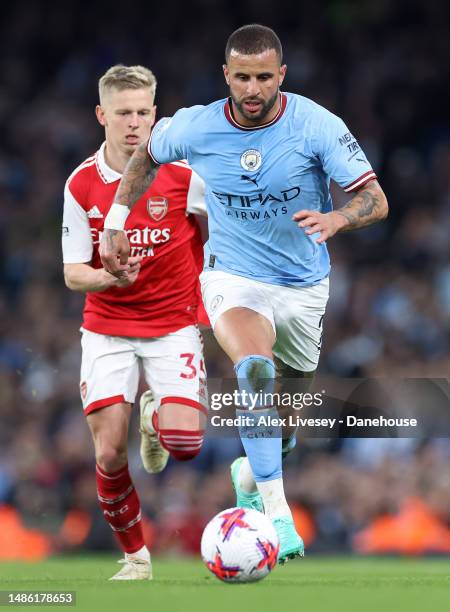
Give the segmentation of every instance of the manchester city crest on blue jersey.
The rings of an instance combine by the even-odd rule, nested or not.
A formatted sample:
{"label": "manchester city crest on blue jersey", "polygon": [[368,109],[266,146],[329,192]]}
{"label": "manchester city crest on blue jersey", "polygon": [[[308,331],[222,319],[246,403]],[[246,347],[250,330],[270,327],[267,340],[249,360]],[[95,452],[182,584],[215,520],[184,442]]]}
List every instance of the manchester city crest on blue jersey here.
{"label": "manchester city crest on blue jersey", "polygon": [[241,156],[240,162],[243,169],[250,172],[258,170],[260,168],[262,161],[261,153],[257,150],[251,149],[244,152]]}

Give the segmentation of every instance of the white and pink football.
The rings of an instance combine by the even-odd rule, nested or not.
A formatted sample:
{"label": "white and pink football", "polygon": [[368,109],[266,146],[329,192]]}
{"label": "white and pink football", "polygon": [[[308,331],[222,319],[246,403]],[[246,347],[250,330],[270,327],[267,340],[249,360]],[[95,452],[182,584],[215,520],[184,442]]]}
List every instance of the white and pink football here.
{"label": "white and pink football", "polygon": [[258,581],[267,576],[276,565],[279,548],[279,540],[272,522],[263,514],[255,510],[234,507],[223,511],[216,515],[206,526],[203,533],[201,543],[201,554],[206,567],[220,580],[231,583],[241,583]]}

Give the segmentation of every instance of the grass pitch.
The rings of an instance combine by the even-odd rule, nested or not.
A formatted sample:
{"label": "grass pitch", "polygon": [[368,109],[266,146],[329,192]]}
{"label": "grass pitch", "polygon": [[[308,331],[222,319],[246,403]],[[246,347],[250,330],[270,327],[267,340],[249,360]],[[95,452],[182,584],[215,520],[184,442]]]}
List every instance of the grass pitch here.
{"label": "grass pitch", "polygon": [[[39,564],[0,563],[0,590],[33,590],[37,591],[74,590],[77,597],[76,606],[65,609],[114,612],[167,612],[257,612],[267,610],[281,612],[309,611],[314,612],[382,612],[386,611],[407,612],[442,612],[450,610],[450,559],[390,559],[307,557],[276,568],[269,577],[258,583],[246,585],[231,585],[222,583],[206,570],[200,560],[178,560],[155,558],[153,562],[154,580],[150,582],[111,583],[106,580],[121,567],[115,563],[118,557],[90,556],[82,557],[57,557]],[[40,610],[61,609],[61,606],[39,606]]]}

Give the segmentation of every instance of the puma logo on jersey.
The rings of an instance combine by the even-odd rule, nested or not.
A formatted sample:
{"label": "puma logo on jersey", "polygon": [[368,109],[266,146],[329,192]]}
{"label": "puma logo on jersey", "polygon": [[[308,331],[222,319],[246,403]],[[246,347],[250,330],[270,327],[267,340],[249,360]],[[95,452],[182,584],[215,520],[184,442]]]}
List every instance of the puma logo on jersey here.
{"label": "puma logo on jersey", "polygon": [[103,218],[103,215],[99,209],[95,204],[87,213],[87,217],[90,218]]}

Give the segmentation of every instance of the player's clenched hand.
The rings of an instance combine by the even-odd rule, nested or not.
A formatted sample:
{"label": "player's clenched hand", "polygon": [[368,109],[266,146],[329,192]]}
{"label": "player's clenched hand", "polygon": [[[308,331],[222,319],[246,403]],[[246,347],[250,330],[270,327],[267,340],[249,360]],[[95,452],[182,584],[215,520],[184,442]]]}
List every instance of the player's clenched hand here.
{"label": "player's clenched hand", "polygon": [[345,219],[344,219],[334,211],[327,213],[321,213],[317,211],[306,210],[302,210],[295,213],[292,218],[300,228],[305,229],[305,234],[310,235],[317,233],[321,234],[316,240],[316,244],[321,244],[334,235],[345,225]]}
{"label": "player's clenched hand", "polygon": [[132,256],[134,257],[129,257],[127,265],[127,277],[117,279],[116,286],[121,288],[125,288],[133,284],[136,280],[138,276],[141,267],[141,263],[143,259],[143,256]]}
{"label": "player's clenched hand", "polygon": [[106,271],[112,274],[118,278],[126,278],[128,274],[128,267],[127,265],[130,248],[128,239],[124,231],[120,230],[110,229],[104,228],[100,244],[99,251],[102,263]]}

